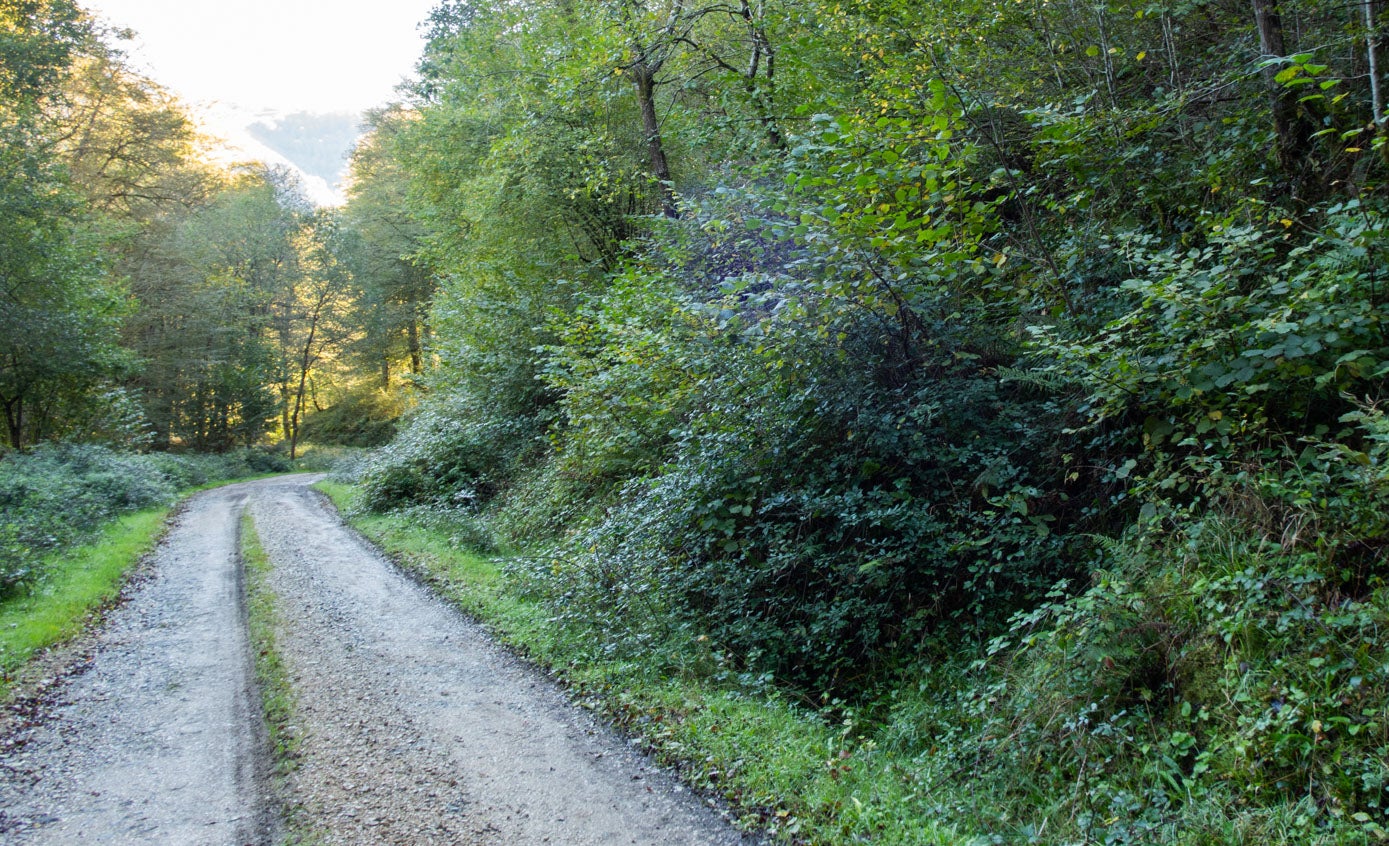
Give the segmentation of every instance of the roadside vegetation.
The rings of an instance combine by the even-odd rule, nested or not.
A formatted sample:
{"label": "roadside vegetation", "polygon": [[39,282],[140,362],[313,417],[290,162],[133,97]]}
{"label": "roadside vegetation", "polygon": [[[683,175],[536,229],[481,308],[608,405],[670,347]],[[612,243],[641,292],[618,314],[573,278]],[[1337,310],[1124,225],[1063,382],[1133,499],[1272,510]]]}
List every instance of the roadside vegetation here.
{"label": "roadside vegetation", "polygon": [[293,769],[300,740],[293,729],[293,692],[276,646],[276,632],[278,617],[275,595],[269,584],[270,563],[261,546],[253,518],[248,512],[242,518],[240,531],[242,560],[245,568],[249,631],[256,669],[256,678],[259,689],[274,761],[274,774],[281,779]]}
{"label": "roadside vegetation", "polygon": [[164,529],[168,508],[153,508],[127,514],[92,534],[86,543],[44,556],[38,565],[48,576],[27,592],[10,594],[0,602],[0,702],[8,701],[10,683],[15,673],[38,652],[73,638],[87,628],[104,607],[115,600],[129,573],[146,553],[152,549]]}
{"label": "roadside vegetation", "polygon": [[[44,590],[44,558],[120,510],[163,503],[178,484],[154,478],[182,449],[229,455],[278,443],[292,461],[304,442],[377,447],[347,468],[362,524],[660,748],[789,838],[817,842],[1358,843],[1389,839],[1389,587],[1389,422],[1386,418],[1389,170],[1381,9],[1316,0],[1218,0],[1190,5],[804,0],[440,0],[414,85],[369,118],[345,209],[311,210],[282,171],[214,166],[182,107],[125,63],[118,41],[69,0],[0,5],[6,64],[27,71],[0,75],[0,399],[9,447],[0,459],[2,584],[16,598]],[[117,449],[86,468],[91,442]]]}
{"label": "roadside vegetation", "polygon": [[318,483],[356,527],[406,569],[487,627],[494,636],[556,676],[580,704],[614,723],[697,789],[728,799],[740,827],[765,831],[790,842],[831,844],[860,842],[864,837],[887,844],[954,844],[968,841],[955,829],[922,815],[922,805],[906,795],[901,767],[911,761],[888,754],[863,754],[863,727],[851,712],[834,721],[725,666],[710,672],[671,673],[668,662],[717,664],[717,659],[707,647],[698,654],[595,657],[584,630],[558,623],[544,601],[519,594],[505,572],[505,559],[461,549],[448,526],[406,513],[376,514],[359,510],[360,493],[351,485],[331,481]]}
{"label": "roadside vegetation", "polygon": [[[366,526],[408,560],[434,561],[474,608],[670,754],[696,780],[772,810],[765,821],[810,842],[1345,843],[1389,838],[1389,653],[1386,280],[1386,132],[1377,10],[1308,0],[1176,6],[901,2],[468,2],[440,3],[412,95],[378,115],[356,158],[348,217],[432,275],[424,392],[393,438],[352,470]],[[504,556],[455,564],[438,544]]]}
{"label": "roadside vegetation", "polygon": [[234,480],[290,470],[284,458],[263,451],[245,451],[217,456],[142,455],[95,445],[54,444],[0,459],[0,668],[6,681],[37,653],[82,633],[118,595],[130,574],[163,533],[168,516],[177,501],[193,491]]}

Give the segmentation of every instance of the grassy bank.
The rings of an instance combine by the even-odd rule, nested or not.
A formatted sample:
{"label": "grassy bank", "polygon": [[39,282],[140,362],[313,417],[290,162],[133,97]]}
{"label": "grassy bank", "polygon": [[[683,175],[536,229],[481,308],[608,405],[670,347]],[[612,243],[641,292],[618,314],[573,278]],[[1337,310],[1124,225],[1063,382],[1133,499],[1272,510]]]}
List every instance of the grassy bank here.
{"label": "grassy bank", "polygon": [[[357,528],[399,562],[482,622],[500,639],[558,675],[585,706],[600,712],[643,742],[662,761],[678,770],[691,785],[727,797],[744,828],[765,830],[785,842],[807,843],[958,844],[974,840],[951,827],[938,825],[922,805],[928,801],[915,787],[910,763],[877,747],[850,711],[835,713],[807,708],[724,667],[711,655],[652,655],[650,661],[586,659],[583,636],[558,624],[539,602],[511,592],[500,561],[457,549],[447,534],[398,514],[362,514],[354,512],[355,488],[330,482],[319,484]],[[670,674],[671,663],[688,665],[689,672]]]}
{"label": "grassy bank", "polygon": [[728,798],[745,827],[769,831],[781,842],[820,844],[1277,844],[1332,846],[1389,842],[1380,814],[1389,791],[1388,666],[1376,644],[1389,622],[1389,588],[1377,578],[1354,598],[1334,589],[1319,560],[1210,519],[1203,537],[1115,546],[1115,568],[1072,597],[1060,596],[1012,622],[1007,637],[987,642],[920,642],[918,658],[851,702],[813,699],[757,674],[696,631],[650,641],[645,648],[609,652],[564,600],[529,593],[525,576],[538,562],[517,566],[466,551],[468,516],[452,532],[447,521],[425,512],[356,513],[354,488],[329,483],[322,487],[370,538],[509,643],[561,677],[582,702],[638,738],[693,785]]}
{"label": "grassy bank", "polygon": [[152,549],[162,533],[169,508],[154,508],[123,516],[109,523],[87,544],[47,555],[43,566],[48,575],[42,585],[31,592],[12,596],[0,604],[0,667],[4,673],[4,681],[0,683],[0,700],[7,698],[12,674],[39,651],[71,638],[81,632],[101,610],[116,598],[128,574],[145,554]]}

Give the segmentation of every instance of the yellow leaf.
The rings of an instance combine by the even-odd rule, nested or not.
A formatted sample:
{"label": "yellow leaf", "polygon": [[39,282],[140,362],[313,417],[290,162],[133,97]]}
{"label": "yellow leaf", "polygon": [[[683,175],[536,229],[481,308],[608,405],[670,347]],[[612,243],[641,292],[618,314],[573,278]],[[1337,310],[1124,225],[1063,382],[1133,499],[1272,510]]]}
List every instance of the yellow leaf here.
{"label": "yellow leaf", "polygon": [[1212,421],[1220,421],[1223,417],[1223,413],[1217,410],[1209,413],[1208,416]]}
{"label": "yellow leaf", "polygon": [[1294,222],[1290,219],[1284,218],[1279,221],[1286,228],[1290,228]]}
{"label": "yellow leaf", "polygon": [[1146,51],[1140,51],[1136,56],[1137,61],[1143,61],[1146,56]]}

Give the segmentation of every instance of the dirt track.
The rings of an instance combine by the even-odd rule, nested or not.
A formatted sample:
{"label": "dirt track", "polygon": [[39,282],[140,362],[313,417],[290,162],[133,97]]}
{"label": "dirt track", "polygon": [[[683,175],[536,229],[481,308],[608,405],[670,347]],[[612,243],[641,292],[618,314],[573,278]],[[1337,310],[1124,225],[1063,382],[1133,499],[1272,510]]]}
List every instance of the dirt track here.
{"label": "dirt track", "polygon": [[[281,803],[297,807],[296,818],[322,844],[733,844],[743,838],[701,801],[570,704],[546,679],[499,648],[476,626],[399,572],[347,528],[301,476],[241,484],[200,494],[181,515],[142,581],[95,638],[91,666],[62,686],[52,713],[0,762],[0,843],[88,843],[257,844],[278,839]],[[278,643],[296,693],[296,728],[302,737],[300,766],[272,797],[246,639],[236,531],[242,509],[250,509],[269,559],[283,624]]]}

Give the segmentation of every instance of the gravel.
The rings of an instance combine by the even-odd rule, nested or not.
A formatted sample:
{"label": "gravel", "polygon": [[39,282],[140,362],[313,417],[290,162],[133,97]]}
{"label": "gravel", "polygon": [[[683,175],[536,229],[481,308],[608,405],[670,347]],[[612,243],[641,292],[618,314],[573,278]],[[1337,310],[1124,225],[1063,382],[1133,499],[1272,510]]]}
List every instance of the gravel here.
{"label": "gravel", "polygon": [[156,552],[149,570],[95,636],[83,663],[48,689],[44,703],[5,745],[0,770],[0,840],[16,844],[133,843],[232,844],[268,842],[273,823],[265,797],[262,764],[266,756],[245,631],[237,540],[238,513],[255,487],[238,485],[201,494],[189,502]]}
{"label": "gravel", "polygon": [[[291,808],[296,832],[324,844],[731,844],[749,842],[719,812],[570,702],[547,678],[494,643],[481,628],[401,572],[343,524],[325,500],[307,487],[317,476],[294,476],[230,486],[196,496],[156,554],[151,575],[108,620],[87,671],[61,684],[51,715],[0,752],[0,839],[7,843],[101,843],[260,844],[278,839],[281,808]],[[294,730],[300,737],[297,766],[273,787],[267,776],[267,749],[252,686],[235,530],[242,510],[249,508],[272,566],[269,582],[279,609],[278,647],[294,692]]]}

